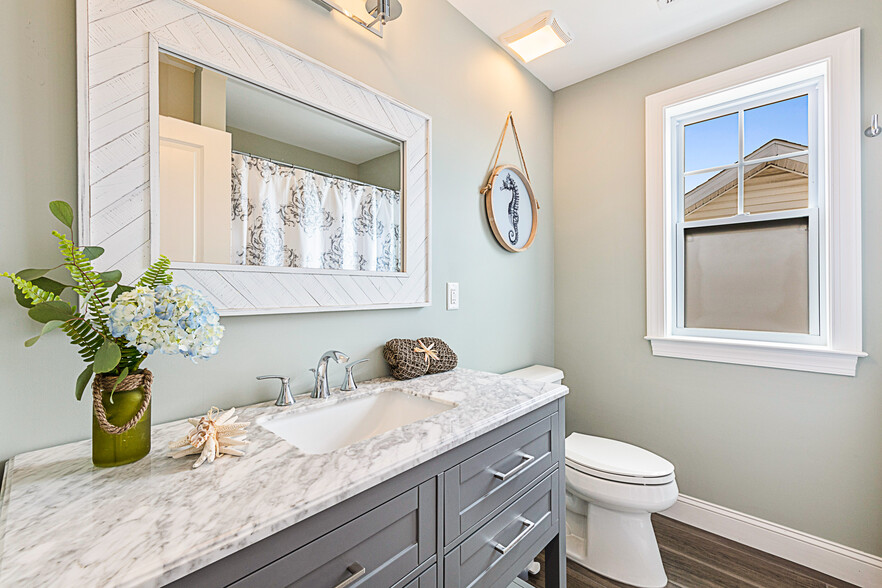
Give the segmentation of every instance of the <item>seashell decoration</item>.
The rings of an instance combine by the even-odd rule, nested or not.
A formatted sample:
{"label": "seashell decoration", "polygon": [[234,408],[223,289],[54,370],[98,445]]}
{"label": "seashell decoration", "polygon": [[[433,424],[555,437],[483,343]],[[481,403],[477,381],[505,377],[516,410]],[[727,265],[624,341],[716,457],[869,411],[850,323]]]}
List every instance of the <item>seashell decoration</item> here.
{"label": "seashell decoration", "polygon": [[173,451],[169,456],[176,459],[189,455],[200,454],[199,458],[195,461],[192,467],[197,468],[205,462],[213,462],[216,458],[226,455],[241,457],[245,453],[233,447],[249,444],[245,440],[246,434],[245,429],[250,422],[236,422],[239,416],[234,416],[235,407],[223,413],[216,407],[212,407],[205,416],[198,418],[191,418],[187,421],[196,428],[183,437],[170,443],[168,448]]}

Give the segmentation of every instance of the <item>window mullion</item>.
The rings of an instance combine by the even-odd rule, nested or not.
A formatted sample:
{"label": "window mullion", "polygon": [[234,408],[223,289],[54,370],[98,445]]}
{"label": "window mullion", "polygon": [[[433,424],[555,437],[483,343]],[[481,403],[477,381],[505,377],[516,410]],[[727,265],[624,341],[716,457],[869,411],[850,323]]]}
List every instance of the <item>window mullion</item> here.
{"label": "window mullion", "polygon": [[738,172],[737,215],[743,215],[744,213],[744,154],[744,109],[739,109],[739,149]]}

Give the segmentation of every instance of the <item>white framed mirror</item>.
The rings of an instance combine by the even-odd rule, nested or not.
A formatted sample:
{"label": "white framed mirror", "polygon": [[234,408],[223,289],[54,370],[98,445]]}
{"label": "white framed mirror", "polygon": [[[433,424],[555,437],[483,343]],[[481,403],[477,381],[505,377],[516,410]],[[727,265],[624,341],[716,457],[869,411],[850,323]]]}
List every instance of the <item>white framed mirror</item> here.
{"label": "white framed mirror", "polygon": [[133,280],[159,255],[170,257],[177,280],[204,290],[224,315],[415,307],[430,305],[430,117],[190,0],[155,0],[147,4],[90,0],[78,0],[80,112],[80,229],[83,242],[106,248],[100,265],[122,269],[126,280]]}

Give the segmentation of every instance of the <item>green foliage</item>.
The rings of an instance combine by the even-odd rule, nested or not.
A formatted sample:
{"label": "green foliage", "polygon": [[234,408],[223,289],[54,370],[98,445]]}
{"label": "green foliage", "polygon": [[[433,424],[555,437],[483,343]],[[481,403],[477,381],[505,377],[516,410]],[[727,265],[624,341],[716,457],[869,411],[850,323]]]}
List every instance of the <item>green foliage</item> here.
{"label": "green foliage", "polygon": [[42,336],[62,326],[66,322],[62,320],[49,320],[44,326],[40,334],[26,341],[25,344],[26,347],[30,347],[37,343]]}
{"label": "green foliage", "polygon": [[103,309],[110,303],[110,295],[99,273],[95,271],[91,263],[91,259],[66,236],[54,230],[52,234],[59,240],[59,249],[65,261],[71,276],[78,285],[73,288],[75,292],[84,298],[88,298],[88,302],[85,306],[88,312],[93,318],[93,324],[107,339],[111,338],[107,324],[107,316]]}
{"label": "green foliage", "polygon": [[75,395],[77,400],[80,400],[86,388],[94,375],[93,368],[93,364],[89,364],[81,373],[78,377],[76,383]]}
{"label": "green foliage", "polygon": [[111,372],[119,365],[121,357],[121,352],[120,348],[115,342],[110,339],[105,339],[95,355],[93,370],[96,374],[107,373]]}
{"label": "green foliage", "polygon": [[117,270],[112,270],[110,271],[99,273],[99,277],[106,288],[109,288],[117,284],[122,279],[122,275],[121,271]]}
{"label": "green foliage", "polygon": [[20,278],[24,280],[32,281],[35,279],[43,276],[52,269],[25,269],[25,270],[18,271],[16,275]]}
{"label": "green foliage", "polygon": [[80,319],[66,322],[61,328],[70,337],[72,344],[79,347],[79,353],[82,359],[88,363],[92,363],[98,351],[104,342],[105,339],[100,332],[94,329],[88,320],[81,318]]}
{"label": "green foliage", "polygon": [[153,289],[160,285],[168,285],[172,283],[173,279],[173,275],[170,271],[171,261],[165,256],[161,254],[159,258],[155,263],[151,264],[139,280],[137,285]]}
{"label": "green foliage", "polygon": [[111,402],[112,402],[113,396],[118,387],[124,380],[128,376],[129,372],[129,368],[125,366],[120,373],[115,383],[110,395]]}
{"label": "green foliage", "polygon": [[97,259],[99,257],[104,253],[104,249],[100,247],[94,246],[87,246],[82,248],[82,254],[86,259],[91,260]]}
{"label": "green foliage", "polygon": [[34,320],[44,324],[55,320],[59,320],[63,322],[75,318],[73,309],[69,304],[61,300],[52,300],[54,301],[43,302],[35,305],[28,311],[28,315]]}
{"label": "green foliage", "polygon": [[17,275],[3,272],[0,276],[8,278],[12,281],[16,291],[21,293],[21,298],[18,302],[26,307],[33,306],[34,303],[48,302],[54,300],[60,300],[59,292],[54,292],[48,288],[40,287],[36,281],[32,282]]}
{"label": "green foliage", "polygon": [[[77,379],[75,394],[80,399],[95,373],[118,375],[117,385],[132,371],[136,370],[146,357],[123,338],[114,338],[110,332],[105,308],[122,293],[133,290],[133,286],[120,285],[123,275],[118,269],[98,273],[91,262],[104,253],[103,247],[79,247],[65,235],[53,230],[64,262],[56,268],[22,270],[16,274],[0,273],[0,277],[9,278],[12,282],[17,302],[27,309],[30,317],[43,325],[40,334],[28,340],[25,345],[29,347],[37,343],[41,337],[54,330],[62,330],[78,349],[79,356],[88,364]],[[156,263],[152,264],[138,282],[139,286],[154,288],[158,285],[171,283],[170,261],[162,256]],[[53,201],[50,205],[51,214],[69,229],[73,227],[74,217],[72,207],[63,201]],[[67,268],[75,284],[65,284],[45,276],[50,272],[61,267]],[[61,299],[61,293],[70,288],[81,297],[81,308],[77,309]]]}
{"label": "green foliage", "polygon": [[[71,287],[70,285],[61,283],[46,277],[40,277],[31,281],[23,280],[13,280],[13,288],[15,293],[16,301],[25,308],[31,308],[36,303],[47,301],[53,299],[57,299],[64,290]],[[0,277],[13,277],[8,274],[0,274]]]}
{"label": "green foliage", "polygon": [[72,228],[74,217],[72,207],[67,203],[63,201],[52,201],[49,205],[50,211],[60,222],[69,228]]}

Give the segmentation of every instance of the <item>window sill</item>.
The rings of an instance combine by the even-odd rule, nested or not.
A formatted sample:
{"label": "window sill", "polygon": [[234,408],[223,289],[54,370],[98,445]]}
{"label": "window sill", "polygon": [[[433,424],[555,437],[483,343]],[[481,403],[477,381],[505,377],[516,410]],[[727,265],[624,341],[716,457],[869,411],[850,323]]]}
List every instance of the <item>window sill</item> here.
{"label": "window sill", "polygon": [[685,337],[646,337],[651,343],[653,355],[657,356],[765,367],[840,375],[855,376],[858,358],[868,356],[862,351],[835,350],[825,347],[761,342]]}

